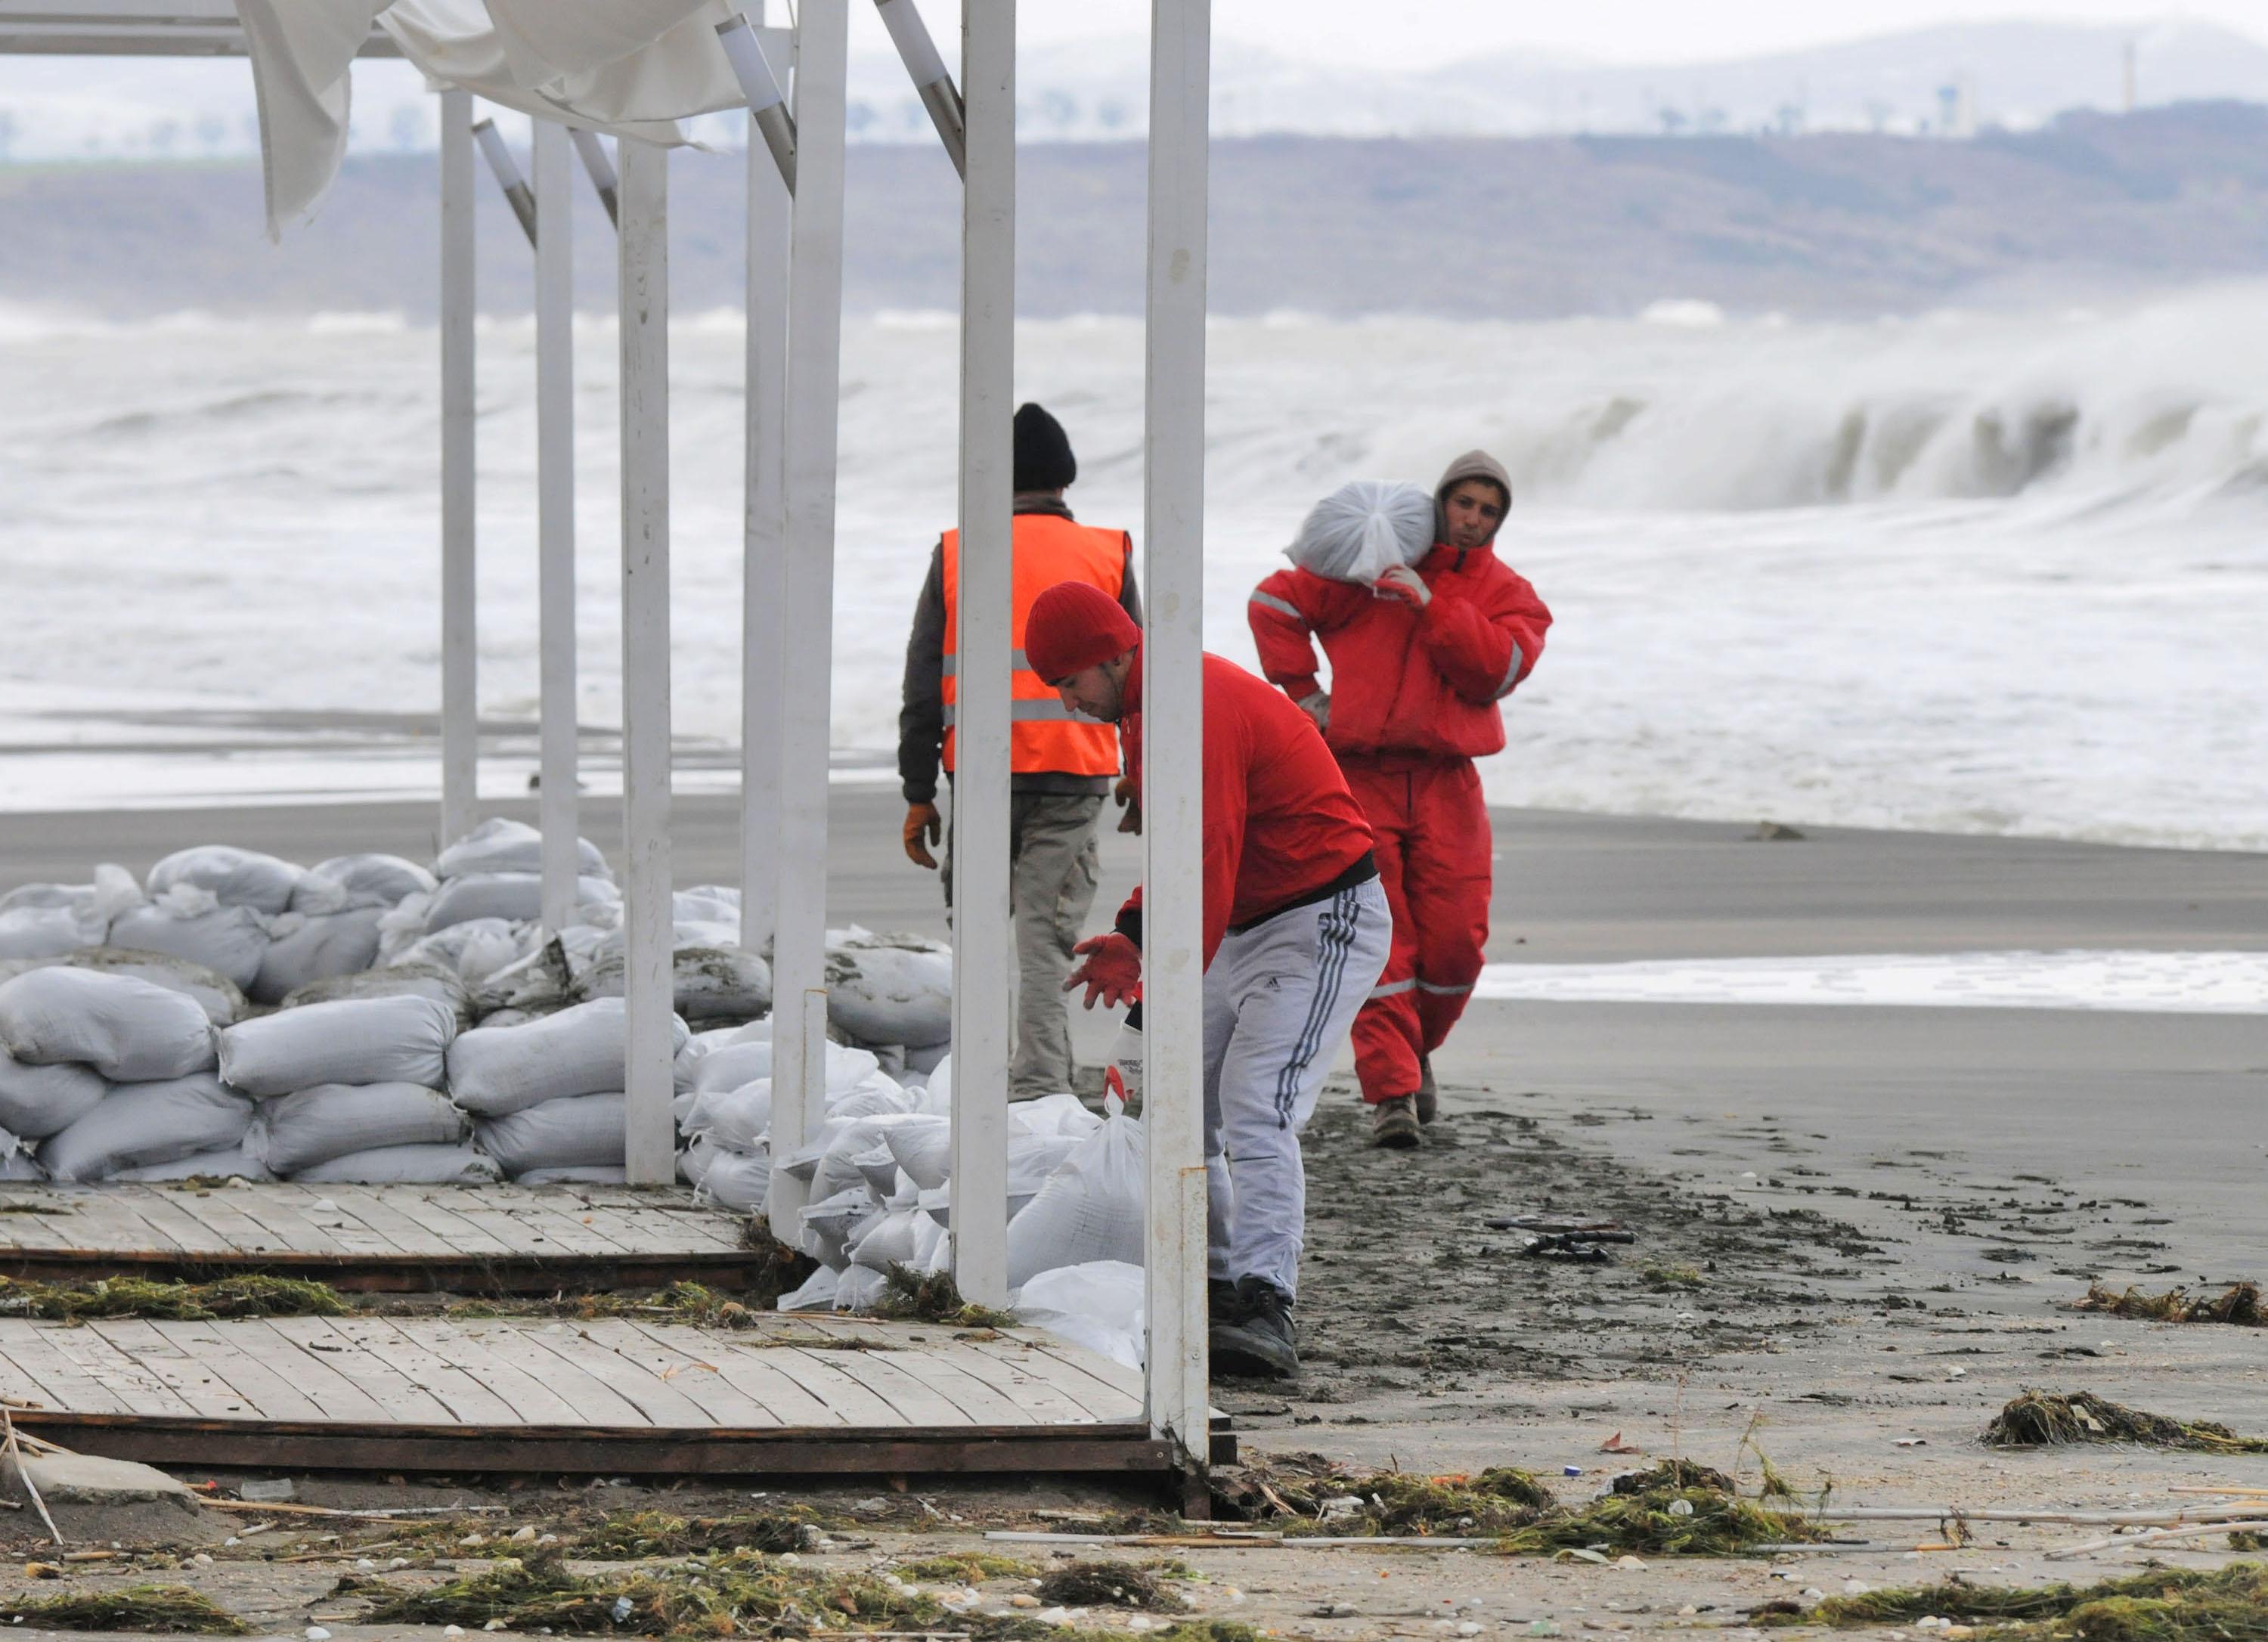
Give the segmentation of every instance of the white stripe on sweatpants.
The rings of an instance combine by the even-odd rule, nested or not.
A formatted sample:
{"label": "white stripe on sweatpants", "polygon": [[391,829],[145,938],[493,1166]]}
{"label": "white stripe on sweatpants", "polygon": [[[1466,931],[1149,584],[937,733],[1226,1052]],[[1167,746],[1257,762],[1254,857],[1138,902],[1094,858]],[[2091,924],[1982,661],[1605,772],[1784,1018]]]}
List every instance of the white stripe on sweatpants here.
{"label": "white stripe on sweatpants", "polygon": [[1233,1279],[1256,1275],[1288,1293],[1296,1293],[1304,1221],[1305,1182],[1299,1135],[1314,1109],[1320,1087],[1390,951],[1391,919],[1383,887],[1375,879],[1311,905],[1283,913],[1256,928],[1226,936],[1204,976],[1205,1150],[1209,1170],[1209,1277]]}

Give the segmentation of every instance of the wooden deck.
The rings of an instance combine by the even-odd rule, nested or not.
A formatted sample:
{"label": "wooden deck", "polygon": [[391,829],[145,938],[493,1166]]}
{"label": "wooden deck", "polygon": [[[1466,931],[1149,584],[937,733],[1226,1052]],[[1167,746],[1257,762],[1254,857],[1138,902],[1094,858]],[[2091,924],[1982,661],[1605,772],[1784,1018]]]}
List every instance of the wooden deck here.
{"label": "wooden deck", "polygon": [[344,1289],[544,1294],[564,1289],[659,1286],[681,1278],[726,1285],[754,1279],[767,1262],[741,1241],[745,1217],[695,1203],[688,1188],[355,1186],[276,1183],[210,1187],[169,1184],[0,1185],[0,1276],[67,1280],[119,1275],[208,1278],[250,1270],[316,1278]]}
{"label": "wooden deck", "polygon": [[[423,1471],[693,1474],[1171,1472],[1174,1458],[1146,1430],[1139,1373],[1036,1331],[965,1330],[832,1317],[767,1317],[747,1330],[712,1330],[630,1320],[445,1319],[364,1315],[211,1322],[107,1320],[76,1325],[0,1319],[0,1388],[22,1427],[76,1450],[165,1464]],[[1233,1437],[1214,1435],[1214,1460],[1233,1459]]]}

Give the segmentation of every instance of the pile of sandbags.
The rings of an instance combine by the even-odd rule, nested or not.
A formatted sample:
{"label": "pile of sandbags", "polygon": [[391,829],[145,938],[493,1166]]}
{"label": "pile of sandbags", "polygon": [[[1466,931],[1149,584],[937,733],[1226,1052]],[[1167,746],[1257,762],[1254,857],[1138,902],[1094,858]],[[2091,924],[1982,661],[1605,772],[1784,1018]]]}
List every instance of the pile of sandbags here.
{"label": "pile of sandbags", "polygon": [[[456,1103],[474,1116],[479,1145],[514,1180],[536,1183],[570,1180],[595,1182],[621,1181],[624,1164],[627,1006],[620,998],[599,998],[520,1025],[478,1027],[458,1037],[448,1051],[448,1086]],[[681,1049],[690,1034],[681,1019],[674,1019],[674,1049]]]}

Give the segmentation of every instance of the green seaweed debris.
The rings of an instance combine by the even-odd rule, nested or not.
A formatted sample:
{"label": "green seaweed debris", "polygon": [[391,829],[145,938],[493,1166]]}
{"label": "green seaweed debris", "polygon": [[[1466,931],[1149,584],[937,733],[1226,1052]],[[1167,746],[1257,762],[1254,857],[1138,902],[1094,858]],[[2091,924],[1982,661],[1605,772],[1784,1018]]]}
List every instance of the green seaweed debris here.
{"label": "green seaweed debris", "polygon": [[2095,1283],[2073,1308],[2130,1319],[2183,1323],[2216,1323],[2268,1328],[2268,1309],[2264,1308],[2259,1285],[2250,1282],[2230,1283],[2219,1295],[2193,1294],[2179,1285],[2158,1294],[2148,1294],[2132,1285],[2118,1292]]}
{"label": "green seaweed debris", "polygon": [[57,1321],[103,1318],[133,1318],[196,1322],[272,1316],[335,1316],[346,1314],[352,1309],[339,1292],[320,1282],[249,1273],[201,1284],[121,1277],[76,1284],[56,1284],[0,1278],[0,1314]]}
{"label": "green seaweed debris", "polygon": [[2017,1447],[2096,1443],[2127,1443],[2160,1448],[2229,1454],[2268,1453],[2268,1439],[2239,1435],[2225,1425],[2207,1421],[2186,1422],[2121,1405],[2088,1392],[2060,1394],[2028,1390],[2008,1403],[1987,1425],[1981,1440],[1988,1447]]}
{"label": "green seaweed debris", "polygon": [[1726,1474],[1689,1461],[1671,1460],[1616,1478],[1609,1494],[1577,1509],[1558,1511],[1504,1535],[1498,1548],[1506,1554],[1547,1554],[1586,1550],[1609,1555],[1673,1556],[1734,1555],[1774,1543],[1817,1542],[1828,1536],[1819,1524],[1796,1508],[1741,1497]]}
{"label": "green seaweed debris", "polygon": [[894,1265],[886,1271],[886,1288],[875,1308],[878,1315],[896,1320],[923,1322],[968,1329],[997,1329],[1015,1327],[1017,1320],[1008,1314],[964,1300],[949,1270],[924,1275],[902,1265]]}
{"label": "green seaweed debris", "polygon": [[1155,1573],[1136,1564],[1106,1558],[1072,1562],[1047,1573],[1037,1584],[1035,1594],[1041,1602],[1068,1607],[1111,1607],[1147,1611],[1180,1611],[1186,1606],[1182,1597],[1165,1587]]}
{"label": "green seaweed debris", "polygon": [[137,1585],[99,1592],[74,1592],[0,1607],[12,1624],[27,1628],[155,1634],[249,1635],[251,1628],[197,1591],[177,1586]]}
{"label": "green seaweed debris", "polygon": [[910,1580],[970,1585],[992,1579],[1035,1577],[1036,1569],[1020,1559],[988,1553],[972,1551],[937,1555],[899,1565],[895,1570],[902,1578]]}
{"label": "green seaweed debris", "polygon": [[2238,1562],[2217,1570],[2157,1569],[2082,1587],[2062,1584],[2025,1588],[1973,1585],[1955,1580],[1926,1587],[1892,1588],[1827,1598],[1807,1610],[1776,1603],[1753,1616],[1758,1625],[1851,1627],[1905,1624],[1926,1616],[1994,1627],[1993,1637],[2013,1642],[2074,1638],[2082,1642],[2227,1642],[2268,1638],[2268,1565]]}

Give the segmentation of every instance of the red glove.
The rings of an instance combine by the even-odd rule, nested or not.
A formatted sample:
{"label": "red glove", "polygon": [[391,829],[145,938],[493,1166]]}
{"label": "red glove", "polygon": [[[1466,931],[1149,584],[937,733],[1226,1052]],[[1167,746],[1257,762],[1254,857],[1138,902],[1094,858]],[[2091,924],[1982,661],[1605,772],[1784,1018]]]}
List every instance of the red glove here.
{"label": "red glove", "polygon": [[1099,998],[1108,1007],[1138,1001],[1141,995],[1141,951],[1125,934],[1115,932],[1093,938],[1076,945],[1073,952],[1085,959],[1064,981],[1063,990],[1069,992],[1083,985],[1086,988],[1083,1006],[1092,1010]]}

